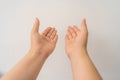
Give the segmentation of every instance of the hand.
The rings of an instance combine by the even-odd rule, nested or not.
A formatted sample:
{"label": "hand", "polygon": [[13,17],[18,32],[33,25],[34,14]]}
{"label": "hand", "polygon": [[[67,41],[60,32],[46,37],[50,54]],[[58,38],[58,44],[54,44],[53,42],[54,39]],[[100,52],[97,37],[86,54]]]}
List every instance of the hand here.
{"label": "hand", "polygon": [[58,37],[57,32],[55,29],[55,28],[48,27],[48,28],[44,30],[42,34],[39,33],[39,21],[36,17],[36,20],[31,33],[31,49],[30,50],[38,54],[45,53],[43,54],[47,56],[51,54],[54,49],[55,48]]}
{"label": "hand", "polygon": [[87,44],[88,32],[85,18],[82,22],[81,29],[77,28],[79,27],[73,26],[69,26],[67,30],[67,33],[65,37],[66,45],[66,51],[68,56],[72,55],[73,53],[78,52],[80,53],[81,50],[86,50]]}

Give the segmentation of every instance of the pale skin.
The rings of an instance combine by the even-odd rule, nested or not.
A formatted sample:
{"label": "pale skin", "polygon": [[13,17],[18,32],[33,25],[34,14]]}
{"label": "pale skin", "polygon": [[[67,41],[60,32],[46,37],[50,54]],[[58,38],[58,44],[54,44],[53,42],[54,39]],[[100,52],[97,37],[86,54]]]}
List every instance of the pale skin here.
{"label": "pale skin", "polygon": [[80,29],[74,25],[75,26],[69,26],[67,30],[67,33],[65,37],[66,45],[66,52],[70,60],[72,68],[73,74],[73,76],[74,80],[102,80],[101,76],[100,75],[95,67],[92,62],[88,55],[87,48],[88,31],[87,28],[86,21],[87,20],[83,19],[81,27],[81,29]]}
{"label": "pale skin", "polygon": [[[37,17],[36,19],[33,28],[31,32],[31,45],[30,49],[26,55],[11,69],[8,73],[3,76],[0,80],[36,80],[39,73],[45,61],[48,57],[54,50],[58,39],[57,31],[55,28],[49,27],[46,29],[41,33],[39,33],[39,25],[40,23]],[[71,64],[73,73],[73,76],[74,80],[102,80],[101,76],[100,75],[90,59],[87,52],[87,44],[88,32],[86,24],[85,19],[82,21],[82,25],[80,30],[77,26],[69,26],[67,30],[67,33],[65,37],[66,47],[66,49],[65,49],[69,59],[70,59]]]}
{"label": "pale skin", "polygon": [[1,80],[36,80],[37,77],[44,63],[47,58],[53,51],[56,45],[57,39],[58,39],[57,32],[55,29],[55,28],[48,27],[47,29],[43,31],[44,32],[40,34],[39,31],[39,21],[36,17],[36,19],[35,23],[31,32],[31,47],[30,49],[24,58],[19,62],[15,65],[15,67],[10,70],[7,74],[3,76]]}

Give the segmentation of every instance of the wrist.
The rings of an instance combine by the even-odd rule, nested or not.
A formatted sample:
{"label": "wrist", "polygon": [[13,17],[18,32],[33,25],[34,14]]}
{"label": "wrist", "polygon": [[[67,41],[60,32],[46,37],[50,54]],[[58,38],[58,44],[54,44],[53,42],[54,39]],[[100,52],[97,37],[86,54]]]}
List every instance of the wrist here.
{"label": "wrist", "polygon": [[50,55],[47,55],[44,51],[40,50],[38,50],[31,48],[28,53],[30,55],[33,57],[39,57],[45,59]]}
{"label": "wrist", "polygon": [[69,53],[68,54],[69,59],[73,59],[78,57],[82,58],[87,55],[88,55],[87,50],[86,48],[79,48],[74,51]]}

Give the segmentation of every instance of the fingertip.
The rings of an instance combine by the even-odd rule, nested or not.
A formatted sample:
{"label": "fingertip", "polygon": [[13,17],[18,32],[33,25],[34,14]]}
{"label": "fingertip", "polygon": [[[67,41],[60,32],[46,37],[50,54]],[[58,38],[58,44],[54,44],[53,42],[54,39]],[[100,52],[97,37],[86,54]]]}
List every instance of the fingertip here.
{"label": "fingertip", "polygon": [[53,29],[54,32],[56,30],[54,26]]}
{"label": "fingertip", "polygon": [[81,31],[88,32],[86,21],[85,17],[82,22],[82,24]]}
{"label": "fingertip", "polygon": [[51,27],[49,27],[47,28],[43,31],[43,33],[46,37],[47,35],[52,28]]}
{"label": "fingertip", "polygon": [[55,43],[56,43],[58,39],[58,35],[57,33],[54,39]]}
{"label": "fingertip", "polygon": [[81,30],[75,25],[73,25],[73,29],[77,32]]}
{"label": "fingertip", "polygon": [[72,26],[68,26],[68,29],[72,28]]}
{"label": "fingertip", "polygon": [[35,19],[35,20],[39,20],[37,16]]}
{"label": "fingertip", "polygon": [[50,38],[53,40],[57,34],[57,32],[58,31],[54,30],[51,35]]}
{"label": "fingertip", "polygon": [[33,25],[32,32],[35,33],[39,31],[39,19],[37,18],[35,18],[34,27]]}
{"label": "fingertip", "polygon": [[82,21],[81,25],[81,29],[87,29],[86,19],[84,18]]}
{"label": "fingertip", "polygon": [[86,18],[83,18],[83,20],[86,24]]}
{"label": "fingertip", "polygon": [[84,17],[82,21],[82,26],[86,26],[86,19]]}
{"label": "fingertip", "polygon": [[35,23],[38,24],[41,22],[39,20],[36,16],[35,21]]}
{"label": "fingertip", "polygon": [[56,28],[53,30],[57,33],[58,32]]}

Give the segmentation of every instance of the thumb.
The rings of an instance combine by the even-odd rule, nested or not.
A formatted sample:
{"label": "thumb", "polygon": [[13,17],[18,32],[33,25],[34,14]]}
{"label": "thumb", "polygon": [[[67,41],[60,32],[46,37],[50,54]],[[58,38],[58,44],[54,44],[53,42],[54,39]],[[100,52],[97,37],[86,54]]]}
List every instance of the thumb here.
{"label": "thumb", "polygon": [[37,18],[36,17],[34,25],[32,29],[33,34],[34,33],[38,33],[39,31],[39,19]]}
{"label": "thumb", "polygon": [[86,19],[84,19],[82,20],[81,31],[86,32],[88,32],[87,28]]}

